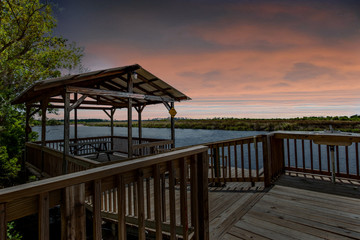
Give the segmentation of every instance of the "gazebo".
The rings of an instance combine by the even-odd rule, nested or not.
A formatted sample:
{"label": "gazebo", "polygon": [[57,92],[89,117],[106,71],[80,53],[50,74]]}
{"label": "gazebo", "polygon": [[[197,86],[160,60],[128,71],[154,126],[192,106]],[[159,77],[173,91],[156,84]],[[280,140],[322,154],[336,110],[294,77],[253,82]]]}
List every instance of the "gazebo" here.
{"label": "gazebo", "polygon": [[[174,117],[176,113],[173,103],[185,100],[190,100],[190,98],[154,75],[137,64],[133,65],[120,67],[61,77],[36,82],[13,100],[12,104],[20,104],[25,103],[26,107],[26,128],[30,130],[29,123],[30,117],[41,110],[42,114],[42,124],[41,145],[46,146],[46,113],[48,108],[57,109],[63,109],[64,113],[64,138],[61,144],[64,156],[62,172],[66,173],[68,163],[65,156],[69,154],[71,149],[70,138],[70,112],[74,110],[74,142],[76,143],[78,136],[77,126],[78,110],[103,110],[111,120],[111,145],[113,148],[114,128],[114,114],[117,109],[127,108],[128,133],[127,140],[127,150],[128,158],[133,157],[132,116],[133,107],[138,113],[139,142],[141,145],[142,137],[142,131],[141,116],[143,109],[147,106],[155,104],[163,104],[169,112],[171,121],[171,131],[172,149],[175,145],[175,140]],[[25,137],[28,141],[28,130]]]}

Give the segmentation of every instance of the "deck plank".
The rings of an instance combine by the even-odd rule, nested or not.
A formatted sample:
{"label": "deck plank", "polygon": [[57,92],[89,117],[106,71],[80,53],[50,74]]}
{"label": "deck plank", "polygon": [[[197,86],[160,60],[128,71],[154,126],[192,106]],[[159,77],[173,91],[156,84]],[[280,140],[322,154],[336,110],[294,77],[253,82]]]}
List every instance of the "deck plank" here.
{"label": "deck plank", "polygon": [[233,236],[239,239],[251,240],[255,239],[256,240],[267,240],[270,238],[267,238],[252,232],[246,230],[238,227],[234,225],[228,232],[228,233],[225,234],[223,239],[226,239],[226,236]]}
{"label": "deck plank", "polygon": [[[291,177],[286,176],[279,181],[280,185],[276,185],[258,201],[258,203],[247,212],[224,236],[232,235],[241,237],[247,233],[255,234],[272,239],[341,239],[360,239],[360,199],[348,196],[356,196],[357,184],[353,189],[350,185],[344,190],[332,194],[334,190],[343,186],[334,186],[329,182],[322,182],[322,191],[318,192],[319,186],[315,185],[319,182],[315,176],[313,180],[308,179],[304,182],[303,178]],[[243,231],[236,235],[238,230]],[[307,186],[299,188],[302,184]]]}

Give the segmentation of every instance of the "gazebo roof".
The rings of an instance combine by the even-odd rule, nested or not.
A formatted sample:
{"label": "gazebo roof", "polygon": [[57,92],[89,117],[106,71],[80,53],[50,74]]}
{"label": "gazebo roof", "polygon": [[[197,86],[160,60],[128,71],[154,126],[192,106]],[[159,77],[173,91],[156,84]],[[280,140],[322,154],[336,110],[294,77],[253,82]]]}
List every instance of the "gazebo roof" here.
{"label": "gazebo roof", "polygon": [[[54,107],[63,107],[63,101],[60,97],[66,92],[79,93],[92,99],[81,103],[81,104],[110,106],[118,108],[127,107],[129,97],[133,99],[133,105],[135,106],[156,104],[166,102],[172,102],[192,99],[160,79],[137,64],[133,65],[96,71],[80,74],[71,75],[58,78],[50,79],[36,82],[13,100],[12,104],[19,104],[23,103],[30,104],[34,104],[41,101],[45,101],[49,103]],[[131,76],[136,73],[137,77],[132,79],[132,92],[128,90],[128,83]]]}

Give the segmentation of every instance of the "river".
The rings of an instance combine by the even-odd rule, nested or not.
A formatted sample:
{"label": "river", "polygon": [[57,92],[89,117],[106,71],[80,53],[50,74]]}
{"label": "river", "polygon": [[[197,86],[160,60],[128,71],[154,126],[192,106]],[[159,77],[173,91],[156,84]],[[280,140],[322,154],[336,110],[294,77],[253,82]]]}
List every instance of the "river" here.
{"label": "river", "polygon": [[[239,131],[217,130],[189,129],[175,129],[175,141],[176,147],[190,146],[198,144],[244,137],[268,133],[264,131]],[[78,138],[86,137],[107,136],[111,136],[110,127],[104,127],[88,126],[78,125]],[[146,138],[171,139],[170,129],[166,128],[143,128],[143,137]],[[46,139],[49,140],[63,139],[63,125],[58,126],[47,126],[46,131]],[[127,136],[127,128],[123,127],[114,127],[114,136]],[[41,126],[36,126],[31,129],[38,133],[38,140],[40,140],[41,134]],[[138,128],[133,128],[133,137],[138,137]],[[70,137],[74,137],[74,126],[70,126]]]}

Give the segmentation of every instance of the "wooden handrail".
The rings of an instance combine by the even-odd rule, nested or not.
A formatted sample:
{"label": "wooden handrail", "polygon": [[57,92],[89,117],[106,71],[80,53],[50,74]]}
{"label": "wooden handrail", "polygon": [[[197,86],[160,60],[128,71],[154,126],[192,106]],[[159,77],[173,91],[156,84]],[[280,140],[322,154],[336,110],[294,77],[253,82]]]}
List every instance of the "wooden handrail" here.
{"label": "wooden handrail", "polygon": [[[199,220],[190,224],[196,227],[197,239],[208,239],[208,218],[207,175],[208,167],[207,146],[198,146],[189,148],[136,159],[129,162],[116,163],[111,165],[95,168],[13,187],[0,190],[0,207],[5,209],[0,213],[0,217],[5,219],[1,221],[0,232],[7,228],[5,222],[39,212],[39,224],[41,224],[39,235],[45,239],[49,238],[49,208],[58,205],[66,209],[62,213],[66,215],[62,217],[63,225],[62,234],[67,238],[77,236],[77,239],[85,239],[84,228],[85,216],[84,211],[85,199],[91,196],[90,204],[92,204],[94,213],[94,236],[101,237],[101,221],[100,212],[102,207],[101,200],[110,191],[117,191],[117,204],[112,206],[118,206],[119,231],[119,237],[124,236],[125,212],[124,207],[126,195],[130,199],[136,200],[138,205],[136,216],[137,216],[140,236],[145,236],[145,214],[144,203],[147,202],[146,207],[150,203],[145,196],[145,185],[148,191],[147,181],[152,179],[154,189],[160,189],[160,194],[165,194],[166,189],[161,186],[163,179],[168,182],[170,180],[162,177],[169,172],[176,173],[180,168],[183,173],[191,172],[190,178],[196,176],[197,181],[192,181],[190,185],[192,191],[191,200],[196,198],[196,202],[191,203],[192,209],[191,214],[196,214],[190,218]],[[181,208],[187,210],[187,193],[184,189],[187,179],[185,174],[182,178],[182,191],[179,196],[182,203]],[[169,203],[158,201],[153,202],[156,211],[162,214],[162,205],[175,204],[175,191],[169,191],[172,196]],[[188,234],[188,222],[183,218],[182,222],[183,234]],[[137,198],[131,198],[125,190],[125,184],[128,189],[133,189],[133,193],[137,192]],[[167,220],[156,219],[156,229],[159,229],[161,237],[161,224]],[[173,220],[170,224],[170,232],[175,233],[174,229],[178,227]],[[71,232],[68,226],[76,226],[77,232]],[[107,199],[103,204],[107,205]],[[196,193],[193,189],[197,189]]]}
{"label": "wooden handrail", "polygon": [[[293,132],[279,131],[270,134],[271,138],[283,146],[281,150],[283,155],[276,159],[272,159],[273,162],[278,161],[282,169],[292,171],[323,175],[332,175],[332,161],[334,161],[336,166],[336,171],[334,175],[338,177],[343,177],[353,179],[360,179],[359,166],[360,166],[359,157],[359,150],[360,134],[351,133],[327,132]],[[331,159],[330,146],[336,146],[333,147],[335,158]]]}
{"label": "wooden handrail", "polygon": [[135,159],[131,161],[104,166],[100,168],[95,168],[51,178],[11,187],[3,189],[0,189],[0,202],[8,202],[18,198],[32,196],[40,193],[54,190],[102,178],[105,178],[113,175],[125,173],[139,168],[143,168],[173,159],[184,157],[188,155],[193,155],[207,151],[208,148],[204,146],[197,146],[181,150],[169,152],[151,156]]}
{"label": "wooden handrail", "polygon": [[292,139],[313,140],[313,141],[318,140],[326,141],[327,140],[331,141],[348,142],[360,142],[360,134],[348,133],[344,133],[312,132],[293,132],[279,131],[277,132],[273,132],[269,135],[273,135],[275,138],[284,139],[288,139],[286,138]]}

